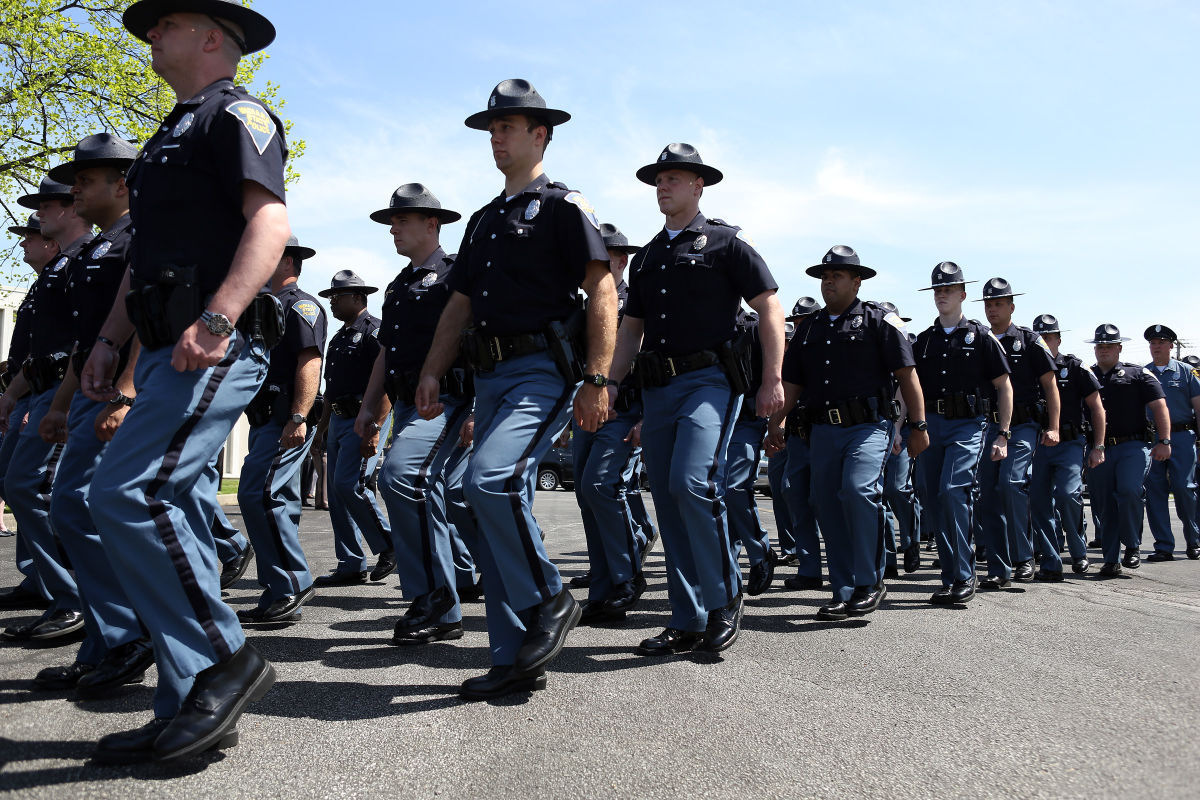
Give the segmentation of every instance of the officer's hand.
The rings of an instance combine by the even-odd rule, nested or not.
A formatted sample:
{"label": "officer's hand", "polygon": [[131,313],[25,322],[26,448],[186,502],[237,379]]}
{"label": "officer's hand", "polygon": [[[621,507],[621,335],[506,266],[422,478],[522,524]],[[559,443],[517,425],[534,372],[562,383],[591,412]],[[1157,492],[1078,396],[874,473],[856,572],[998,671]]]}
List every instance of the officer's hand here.
{"label": "officer's hand", "polygon": [[898,435],[893,438],[892,445],[890,449],[892,455],[899,455],[901,451],[902,445],[902,437]]}
{"label": "officer's hand", "polygon": [[171,365],[180,372],[206,369],[219,363],[228,350],[229,338],[213,335],[204,323],[198,320],[183,332],[173,351]]}
{"label": "officer's hand", "polygon": [[1151,452],[1153,460],[1158,461],[1166,461],[1170,459],[1172,451],[1171,445],[1161,444],[1155,444]]}
{"label": "officer's hand", "polygon": [[630,431],[624,439],[624,441],[629,443],[633,447],[641,447],[641,436],[643,421],[640,420],[632,427]]}
{"label": "officer's hand", "polygon": [[113,348],[98,342],[92,349],[81,373],[80,380],[81,391],[90,399],[99,402],[107,402],[115,398],[117,393],[113,383],[119,362],[119,354]]}
{"label": "officer's hand", "polygon": [[618,385],[611,383],[606,386],[608,394],[608,413],[606,419],[609,420],[613,419],[618,415],[615,407],[615,403],[618,393]]}
{"label": "officer's hand", "polygon": [[431,420],[443,413],[443,405],[440,401],[440,385],[438,380],[430,375],[426,375],[421,378],[416,391],[415,404],[418,413],[423,419]]}
{"label": "officer's hand", "polygon": [[7,392],[0,396],[0,432],[8,433],[9,429],[9,421],[12,411],[15,406],[15,401]]}
{"label": "officer's hand", "polygon": [[363,407],[355,419],[354,428],[355,434],[361,438],[365,438],[370,435],[373,430],[379,430],[375,422],[375,415]]}
{"label": "officer's hand", "polygon": [[1105,455],[1104,451],[1093,448],[1089,453],[1087,463],[1088,469],[1093,469],[1104,463],[1105,459]]}
{"label": "officer's hand", "polygon": [[907,443],[908,452],[911,458],[916,458],[929,447],[930,441],[928,431],[924,431],[910,430]]}
{"label": "officer's hand", "polygon": [[100,411],[94,422],[94,429],[97,439],[103,442],[111,442],[130,408],[123,404],[114,405],[108,404]]}
{"label": "officer's hand", "polygon": [[784,401],[784,393],[782,382],[778,380],[768,382],[764,381],[756,395],[755,405],[756,415],[760,417],[769,417],[783,409]]}
{"label": "officer's hand", "polygon": [[462,424],[459,435],[459,441],[461,445],[465,447],[470,445],[473,441],[474,425],[474,415],[470,414]]}
{"label": "officer's hand", "polygon": [[609,395],[604,387],[598,387],[592,384],[584,384],[576,393],[574,400],[574,413],[576,422],[582,430],[589,432],[595,432],[603,421],[607,420],[609,407]]}
{"label": "officer's hand", "polygon": [[782,426],[768,427],[768,429],[764,445],[765,452],[768,456],[772,456],[781,451],[786,447],[786,443],[785,432]]}
{"label": "officer's hand", "polygon": [[377,428],[373,433],[363,437],[360,446],[360,455],[364,458],[370,458],[376,455],[378,451],[379,437],[379,432]]}
{"label": "officer's hand", "polygon": [[997,436],[992,445],[991,451],[990,460],[995,461],[999,461],[1004,460],[1007,456],[1007,449],[1008,439],[1003,436]]}
{"label": "officer's hand", "polygon": [[1061,442],[1059,431],[1056,429],[1047,429],[1042,433],[1041,444],[1048,447],[1052,447],[1057,445]]}
{"label": "officer's hand", "polygon": [[305,439],[307,432],[307,426],[304,422],[297,424],[289,420],[283,428],[280,441],[281,446],[288,449],[296,448],[302,445]]}
{"label": "officer's hand", "polygon": [[51,409],[47,411],[43,416],[39,424],[38,432],[43,441],[50,443],[65,443],[67,439],[67,413]]}

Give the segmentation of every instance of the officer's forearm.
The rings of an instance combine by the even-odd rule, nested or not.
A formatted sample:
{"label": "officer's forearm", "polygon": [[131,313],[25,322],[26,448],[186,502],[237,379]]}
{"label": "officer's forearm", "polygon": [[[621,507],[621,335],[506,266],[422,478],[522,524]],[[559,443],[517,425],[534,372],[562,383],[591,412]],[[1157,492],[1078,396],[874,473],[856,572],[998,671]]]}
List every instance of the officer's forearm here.
{"label": "officer's forearm", "polygon": [[586,364],[588,373],[609,376],[611,369],[616,337],[616,325],[618,314],[618,303],[615,285],[606,261],[592,261],[587,264],[587,276],[582,287],[588,295],[587,322],[587,347]]}
{"label": "officer's forearm", "polygon": [[1103,445],[1106,434],[1106,415],[1099,391],[1095,392],[1086,398],[1085,402],[1087,403],[1090,413],[1091,422],[1093,430],[1093,443],[1096,445]]}
{"label": "officer's forearm", "polygon": [[452,365],[460,350],[462,332],[471,322],[470,298],[461,293],[455,291],[448,300],[437,325],[433,342],[421,370],[421,377],[430,376],[440,380]]}
{"label": "officer's forearm", "polygon": [[795,405],[799,397],[802,390],[802,386],[786,381],[782,382],[784,393],[784,403],[782,408],[770,416],[769,423],[770,427],[779,427],[786,418],[787,415]]}
{"label": "officer's forearm", "polygon": [[1191,401],[1194,412],[1195,418],[1200,421],[1200,396],[1196,397],[1193,397]]}
{"label": "officer's forearm", "polygon": [[1153,401],[1148,405],[1153,416],[1158,438],[1170,438],[1171,434],[1171,426],[1168,409],[1165,399],[1160,398]]}
{"label": "officer's forearm", "polygon": [[316,348],[307,348],[298,355],[290,413],[305,416],[311,409],[319,387],[322,361],[322,357]]}
{"label": "officer's forearm", "polygon": [[759,315],[759,330],[763,359],[763,382],[780,380],[783,355],[786,340],[784,314],[775,292],[763,292],[748,302]]}
{"label": "officer's forearm", "polygon": [[368,383],[363,396],[362,407],[374,415],[378,415],[380,402],[384,395],[384,383],[385,357],[382,348],[373,363]]}
{"label": "officer's forearm", "polygon": [[115,385],[116,390],[127,397],[133,397],[136,392],[134,377],[136,366],[141,350],[140,340],[135,336],[132,341],[129,359],[124,369],[117,378]]}
{"label": "officer's forearm", "polygon": [[617,335],[617,339],[609,375],[611,381],[619,383],[627,376],[632,366],[633,359],[640,350],[644,331],[644,320],[626,315],[621,322]]}
{"label": "officer's forearm", "polygon": [[243,183],[243,214],[246,220],[246,226],[227,275],[208,306],[209,311],[227,316],[231,321],[236,321],[248,305],[272,276],[279,262],[290,231],[286,209],[281,201],[259,184],[248,181]]}
{"label": "officer's forearm", "polygon": [[26,396],[29,392],[29,386],[19,366],[8,388],[4,394],[14,400],[18,400]]}
{"label": "officer's forearm", "polygon": [[1050,372],[1040,378],[1047,405],[1047,430],[1058,430],[1061,416],[1061,400],[1054,373]]}
{"label": "officer's forearm", "polygon": [[1009,430],[1012,418],[1013,400],[1012,386],[1008,375],[1003,375],[994,382],[998,398],[998,423],[1001,430]]}
{"label": "officer's forearm", "polygon": [[78,379],[73,368],[68,367],[61,382],[55,392],[50,409],[57,412],[68,413],[74,393],[79,387]]}
{"label": "officer's forearm", "polygon": [[125,297],[131,289],[131,271],[127,268],[113,305],[100,332],[100,336],[108,339],[120,347],[134,334],[134,327],[128,317],[125,301]]}
{"label": "officer's forearm", "polygon": [[898,380],[900,392],[904,402],[909,422],[919,422],[925,420],[923,392],[917,377],[915,367],[906,367],[894,373]]}

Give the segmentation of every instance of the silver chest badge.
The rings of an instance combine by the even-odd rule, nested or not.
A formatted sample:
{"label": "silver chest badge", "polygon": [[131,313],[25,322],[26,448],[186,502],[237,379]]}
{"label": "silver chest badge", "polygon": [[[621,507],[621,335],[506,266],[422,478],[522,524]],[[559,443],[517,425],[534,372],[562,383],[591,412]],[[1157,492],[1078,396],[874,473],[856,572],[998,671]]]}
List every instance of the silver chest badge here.
{"label": "silver chest badge", "polygon": [[424,276],[421,282],[422,286],[427,288],[435,283],[437,279],[437,272],[430,272]]}
{"label": "silver chest badge", "polygon": [[178,138],[188,131],[193,124],[194,120],[194,115],[192,112],[188,112],[178,122],[172,132],[172,138]]}
{"label": "silver chest badge", "polygon": [[694,241],[692,247],[693,251],[698,252],[702,250],[707,244],[708,240],[706,234],[700,234]]}
{"label": "silver chest badge", "polygon": [[362,332],[355,332],[354,337],[353,335],[352,342],[355,344],[359,343],[362,339]]}
{"label": "silver chest badge", "polygon": [[975,335],[973,331],[968,331],[964,338],[964,343],[967,345],[971,345],[975,340]]}
{"label": "silver chest badge", "polygon": [[1013,344],[1013,352],[1019,352],[1023,349],[1023,344],[1020,340],[1016,340]]}
{"label": "silver chest badge", "polygon": [[861,327],[863,323],[863,317],[855,315],[851,319],[850,325],[852,329],[857,329]]}
{"label": "silver chest badge", "polygon": [[538,214],[540,212],[541,204],[539,199],[532,199],[524,211],[524,217],[527,221],[535,218]]}
{"label": "silver chest badge", "polygon": [[69,263],[69,259],[67,256],[63,256],[57,261],[56,261],[52,271],[56,273],[62,270]]}
{"label": "silver chest badge", "polygon": [[1067,367],[1063,367],[1060,372],[1060,377],[1064,379],[1068,377],[1069,372]]}
{"label": "silver chest badge", "polygon": [[107,241],[104,241],[95,248],[93,250],[90,257],[98,259],[103,257],[111,249],[112,243]]}

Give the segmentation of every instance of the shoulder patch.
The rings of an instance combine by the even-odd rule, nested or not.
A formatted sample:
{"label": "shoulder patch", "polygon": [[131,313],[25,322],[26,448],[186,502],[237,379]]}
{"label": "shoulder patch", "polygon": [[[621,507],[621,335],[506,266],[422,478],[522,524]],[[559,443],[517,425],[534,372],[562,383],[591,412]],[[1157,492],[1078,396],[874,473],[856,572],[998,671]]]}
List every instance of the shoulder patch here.
{"label": "shoulder patch", "polygon": [[890,324],[897,329],[901,331],[905,331],[905,324],[897,314],[893,312],[889,312],[884,318],[884,321]]}
{"label": "shoulder patch", "polygon": [[320,310],[316,303],[308,300],[300,300],[293,304],[292,309],[296,313],[314,328],[320,314]]}
{"label": "shoulder patch", "polygon": [[756,250],[757,250],[756,244],[746,231],[739,229],[736,235],[736,238],[744,242]]}
{"label": "shoulder patch", "polygon": [[1200,368],[1192,368],[1191,372],[1194,377],[1200,378]]}
{"label": "shoulder patch", "polygon": [[1053,355],[1049,347],[1046,343],[1041,335],[1036,336],[1036,344],[1042,348],[1045,352],[1053,357]]}
{"label": "shoulder patch", "polygon": [[599,230],[600,226],[593,207],[587,199],[579,191],[570,191],[564,196],[564,200],[578,207],[583,213],[586,219],[591,223],[593,227]]}
{"label": "shoulder patch", "polygon": [[250,135],[259,154],[262,155],[276,134],[276,126],[274,121],[264,108],[258,103],[247,100],[241,100],[230,105],[224,110],[240,120]]}

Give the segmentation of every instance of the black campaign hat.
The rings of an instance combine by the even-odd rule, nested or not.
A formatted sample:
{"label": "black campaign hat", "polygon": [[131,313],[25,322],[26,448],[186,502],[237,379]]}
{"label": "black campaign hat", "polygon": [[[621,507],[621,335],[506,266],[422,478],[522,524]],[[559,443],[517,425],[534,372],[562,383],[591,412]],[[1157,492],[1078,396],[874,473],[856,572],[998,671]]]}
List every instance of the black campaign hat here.
{"label": "black campaign hat", "polygon": [[549,108],[544,100],[529,81],[522,79],[508,79],[498,83],[489,96],[487,109],[469,116],[465,121],[465,126],[478,130],[486,130],[489,123],[493,118],[517,114],[541,118],[551,126],[557,126],[571,120],[571,115],[565,111]]}
{"label": "black campaign hat", "polygon": [[1025,293],[1015,293],[1010,283],[1004,278],[997,277],[988,280],[983,287],[983,296],[976,301],[978,302],[993,299],[1008,298],[1022,295]]}
{"label": "black campaign hat", "polygon": [[334,275],[331,281],[331,287],[318,293],[322,298],[345,292],[356,292],[364,294],[370,294],[379,290],[375,287],[366,285],[363,279],[352,270],[341,270]]}
{"label": "black campaign hat", "polygon": [[1047,314],[1043,314],[1034,318],[1032,325],[1032,331],[1039,334],[1056,333],[1062,334],[1059,321],[1053,315]]}
{"label": "black campaign hat", "polygon": [[1193,354],[1182,357],[1182,361],[1190,366],[1194,368],[1200,368],[1200,357]]}
{"label": "black campaign hat", "polygon": [[636,253],[640,248],[629,243],[627,238],[616,226],[609,223],[601,223],[600,230],[606,249],[619,251],[628,254]]}
{"label": "black campaign hat", "polygon": [[24,237],[33,234],[41,234],[41,219],[35,212],[34,214],[29,215],[27,223],[23,226],[17,225],[8,227],[8,231],[13,234]]}
{"label": "black campaign hat", "polygon": [[932,273],[930,286],[918,290],[921,291],[931,290],[945,286],[960,284],[974,283],[978,281],[966,281],[962,269],[956,263],[949,261],[944,261],[935,266]]}
{"label": "black campaign hat", "polygon": [[237,24],[244,33],[244,41],[227,29],[225,33],[235,40],[245,55],[265,48],[273,42],[276,36],[276,31],[272,23],[263,15],[242,5],[236,0],[139,0],[127,8],[121,17],[125,28],[138,39],[148,43],[147,34],[157,23],[160,18],[172,13],[198,13]]}
{"label": "black campaign hat", "polygon": [[416,212],[435,217],[445,225],[460,220],[462,215],[457,212],[443,208],[440,202],[427,187],[419,183],[408,183],[396,188],[389,201],[389,207],[370,213],[370,219],[382,224],[390,224],[392,216],[401,213]]}
{"label": "black campaign hat", "polygon": [[704,164],[697,149],[688,143],[671,143],[665,147],[655,163],[646,165],[637,170],[636,177],[643,183],[654,185],[655,179],[659,172],[672,169],[679,169],[693,172],[700,176],[708,186],[714,185],[723,179],[723,174],[717,168]]}
{"label": "black campaign hat", "polygon": [[887,301],[882,301],[877,304],[882,309],[888,313],[896,314],[903,322],[908,322],[912,320],[912,318],[902,317],[894,303]]}
{"label": "black campaign hat", "polygon": [[289,255],[294,257],[299,260],[304,260],[312,257],[316,255],[316,251],[314,249],[300,245],[296,235],[290,235],[284,249],[284,255]]}
{"label": "black campaign hat", "polygon": [[814,298],[806,296],[798,299],[794,305],[790,315],[786,319],[793,320],[815,313],[820,310],[821,306]]}
{"label": "black campaign hat", "polygon": [[860,278],[869,279],[877,274],[875,270],[861,264],[858,254],[850,246],[838,245],[830,249],[822,259],[822,263],[808,268],[806,274],[814,278],[820,279],[824,271],[830,269],[844,269],[857,273]]}
{"label": "black campaign hat", "polygon": [[37,192],[22,196],[17,199],[17,203],[22,206],[37,211],[42,200],[51,200],[56,199],[70,202],[74,199],[71,193],[71,186],[56,181],[47,176],[41,181]]}
{"label": "black campaign hat", "polygon": [[1117,326],[1110,324],[1101,324],[1096,328],[1093,340],[1086,340],[1086,343],[1093,344],[1108,344],[1129,341],[1128,337],[1122,337]]}
{"label": "black campaign hat", "polygon": [[1165,325],[1152,325],[1145,330],[1144,337],[1148,342],[1154,339],[1165,339],[1172,342],[1178,342],[1178,336],[1172,329]]}
{"label": "black campaign hat", "polygon": [[73,184],[78,170],[96,167],[111,167],[121,170],[128,168],[137,157],[138,149],[133,145],[109,133],[104,132],[87,137],[79,142],[74,151],[73,160],[55,167],[48,172],[49,177],[65,184]]}

